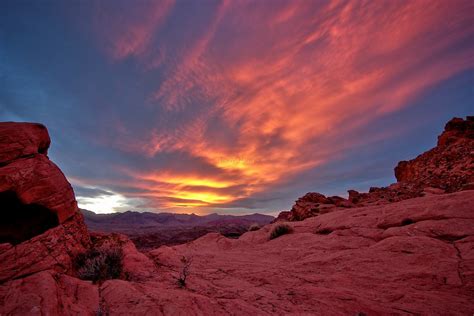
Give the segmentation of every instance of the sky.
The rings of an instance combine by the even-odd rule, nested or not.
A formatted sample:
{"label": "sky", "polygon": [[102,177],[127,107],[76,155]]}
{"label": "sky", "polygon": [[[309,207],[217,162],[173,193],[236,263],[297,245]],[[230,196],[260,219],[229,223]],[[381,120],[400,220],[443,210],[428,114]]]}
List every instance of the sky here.
{"label": "sky", "polygon": [[411,1],[233,0],[97,1],[1,0],[0,5],[0,121],[28,121],[44,123],[48,128],[53,142],[48,155],[62,170],[73,186],[80,207],[102,213],[131,210],[161,212],[242,214],[258,212],[271,214],[290,209],[296,199],[309,191],[345,196],[348,189],[367,190],[372,186],[385,186],[394,182],[393,169],[399,160],[411,159],[435,145],[437,136],[450,118],[474,115],[474,1]]}

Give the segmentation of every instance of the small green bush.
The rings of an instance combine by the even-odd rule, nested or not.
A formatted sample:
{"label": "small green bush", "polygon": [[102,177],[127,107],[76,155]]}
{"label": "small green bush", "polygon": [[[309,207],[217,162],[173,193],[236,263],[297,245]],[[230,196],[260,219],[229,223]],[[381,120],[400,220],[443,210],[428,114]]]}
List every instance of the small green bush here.
{"label": "small green bush", "polygon": [[93,281],[94,283],[111,279],[117,279],[121,276],[123,268],[123,253],[121,248],[117,247],[103,247],[101,248],[93,248],[77,255],[74,260],[74,267],[80,279]]}
{"label": "small green bush", "polygon": [[293,232],[293,228],[290,226],[286,224],[277,224],[279,225],[275,226],[271,232],[270,236],[270,240],[273,239],[277,238],[283,235],[292,233]]}
{"label": "small green bush", "polygon": [[255,223],[253,224],[251,224],[248,229],[248,231],[256,231],[260,229],[261,228],[259,224]]}

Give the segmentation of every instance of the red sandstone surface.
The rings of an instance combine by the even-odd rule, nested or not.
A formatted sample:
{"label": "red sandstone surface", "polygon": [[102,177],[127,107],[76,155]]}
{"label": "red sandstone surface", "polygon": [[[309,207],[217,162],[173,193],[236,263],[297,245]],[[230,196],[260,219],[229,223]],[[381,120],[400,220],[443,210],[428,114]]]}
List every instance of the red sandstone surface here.
{"label": "red sandstone surface", "polygon": [[[1,224],[8,228],[2,238],[7,241],[13,234],[15,243],[0,243],[0,315],[288,315],[472,315],[474,310],[474,193],[472,189],[472,119],[450,121],[435,149],[403,165],[396,176],[399,182],[386,188],[372,188],[369,193],[351,192],[349,200],[312,193],[300,199],[300,203],[274,223],[244,234],[238,239],[230,239],[213,232],[192,242],[177,246],[163,246],[145,254],[138,251],[127,237],[115,234],[89,234],[77,209],[70,186],[57,168],[46,156],[49,138],[41,125],[0,123],[0,151],[3,162],[0,166],[0,192],[15,192],[0,196],[1,214],[7,221]],[[79,279],[80,274],[73,263],[78,254],[91,249],[120,249],[123,265],[116,279],[93,282]],[[26,221],[17,228],[37,235],[20,242],[8,221],[18,220],[4,214],[10,211],[5,205],[34,218],[36,213],[43,214],[41,218],[52,226],[45,232],[31,232],[28,226],[36,221]],[[271,231],[286,217],[292,232],[270,240]],[[181,287],[177,281],[183,274],[183,266],[188,267],[185,285]],[[31,168],[31,163],[38,164],[39,168]],[[433,174],[433,167],[441,172]]]}

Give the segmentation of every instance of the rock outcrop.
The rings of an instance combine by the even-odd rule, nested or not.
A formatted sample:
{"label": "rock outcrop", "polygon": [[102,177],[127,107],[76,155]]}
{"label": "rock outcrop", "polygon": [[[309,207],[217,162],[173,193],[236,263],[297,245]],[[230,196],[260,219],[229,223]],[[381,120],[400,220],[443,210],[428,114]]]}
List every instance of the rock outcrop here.
{"label": "rock outcrop", "polygon": [[82,216],[78,211],[77,205],[72,188],[61,171],[47,156],[50,140],[47,129],[42,124],[22,123],[9,123],[0,123],[0,282],[47,270],[52,270],[64,273],[72,273],[72,259],[76,253],[81,252],[90,245],[90,239]]}
{"label": "rock outcrop", "polygon": [[50,140],[47,130],[43,125],[28,123],[0,123],[0,243],[5,242],[16,244],[33,237],[68,220],[78,211],[77,205],[72,188],[60,170],[47,156]]}
{"label": "rock outcrop", "polygon": [[466,119],[454,118],[447,123],[444,131],[438,138],[437,146],[412,160],[399,162],[394,170],[397,182],[387,187],[372,187],[366,194],[352,190],[348,191],[349,196],[347,200],[340,197],[326,197],[319,193],[308,193],[296,201],[289,214],[284,214],[276,219],[283,220],[296,221],[326,213],[333,210],[358,206],[381,205],[405,200],[430,194],[439,194],[474,189],[474,117],[469,115]]}
{"label": "rock outcrop", "polygon": [[45,126],[41,124],[31,123],[4,122],[0,124],[0,165],[5,165],[19,158],[32,157],[37,154],[47,155],[48,150],[51,142],[48,132]]}
{"label": "rock outcrop", "polygon": [[398,182],[411,183],[421,188],[426,187],[432,187],[441,189],[447,192],[453,192],[469,188],[474,188],[474,116],[469,116],[466,120],[459,118],[454,118],[447,123],[444,131],[438,138],[437,146],[414,159],[409,161],[400,161],[395,170],[395,175]]}
{"label": "rock outcrop", "polygon": [[305,195],[297,200],[288,215],[278,216],[277,220],[283,219],[293,221],[302,220],[306,218],[326,213],[338,207],[343,208],[349,208],[353,206],[351,202],[341,197],[337,196],[327,197],[320,193],[310,192]]}
{"label": "rock outcrop", "polygon": [[58,272],[74,275],[73,262],[75,255],[84,251],[91,246],[89,235],[81,214],[78,213],[62,224],[49,230],[44,233],[17,245],[13,245],[6,243],[0,245],[0,282],[25,276],[38,272],[52,269]]}

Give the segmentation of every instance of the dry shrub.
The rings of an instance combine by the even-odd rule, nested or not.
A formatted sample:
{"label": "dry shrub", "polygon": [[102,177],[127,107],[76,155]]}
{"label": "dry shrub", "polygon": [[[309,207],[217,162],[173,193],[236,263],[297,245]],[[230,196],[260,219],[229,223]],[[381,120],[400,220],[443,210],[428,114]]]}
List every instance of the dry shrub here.
{"label": "dry shrub", "polygon": [[255,223],[253,224],[251,224],[248,229],[248,231],[256,231],[260,229],[261,228],[259,224]]}
{"label": "dry shrub", "polygon": [[182,264],[182,266],[179,277],[177,278],[178,284],[181,287],[186,287],[186,281],[190,271],[189,272],[192,262],[192,258],[188,258],[184,256],[182,256],[182,258],[180,260]]}
{"label": "dry shrub", "polygon": [[334,231],[328,228],[323,228],[325,229],[320,229],[316,230],[316,232],[314,233],[321,235],[328,235],[332,233]]}
{"label": "dry shrub", "polygon": [[292,233],[293,232],[293,228],[290,226],[286,224],[277,224],[279,225],[275,226],[271,232],[270,236],[270,240],[273,239],[277,238],[283,235]]}
{"label": "dry shrub", "polygon": [[74,260],[74,266],[79,278],[85,280],[92,280],[94,283],[104,281],[110,279],[117,279],[121,276],[123,268],[123,253],[121,248],[117,247],[103,247],[99,248],[93,248],[77,255]]}

